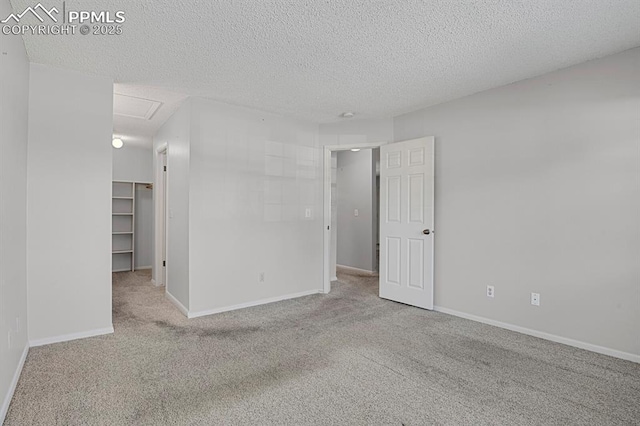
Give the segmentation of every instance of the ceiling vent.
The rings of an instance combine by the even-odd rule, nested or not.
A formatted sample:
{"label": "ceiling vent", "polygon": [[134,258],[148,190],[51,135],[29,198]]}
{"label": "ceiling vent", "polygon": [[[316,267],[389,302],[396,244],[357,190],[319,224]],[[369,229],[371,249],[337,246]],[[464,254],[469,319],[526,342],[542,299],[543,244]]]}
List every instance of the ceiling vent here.
{"label": "ceiling vent", "polygon": [[114,114],[124,116],[146,120],[150,120],[163,103],[157,101],[114,93]]}

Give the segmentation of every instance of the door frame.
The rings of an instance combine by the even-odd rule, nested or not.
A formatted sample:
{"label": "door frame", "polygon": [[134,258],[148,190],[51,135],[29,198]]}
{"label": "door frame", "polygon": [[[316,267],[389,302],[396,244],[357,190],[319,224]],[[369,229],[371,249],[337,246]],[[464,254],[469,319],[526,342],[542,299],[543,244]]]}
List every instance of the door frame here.
{"label": "door frame", "polygon": [[[337,145],[327,145],[323,146],[323,233],[323,284],[322,293],[328,294],[331,289],[330,259],[331,255],[331,182],[331,152],[346,151],[353,149],[374,149],[393,142],[387,141],[376,142],[360,143]],[[380,220],[378,214],[378,221]]]}
{"label": "door frame", "polygon": [[[168,249],[168,186],[168,171],[165,179],[163,167],[163,156],[165,156],[168,164],[168,145],[166,142],[161,144],[155,149],[156,165],[154,189],[154,194],[155,198],[154,205],[154,230],[155,238],[154,242],[155,250],[155,274],[154,285],[168,288],[167,284],[168,278],[168,265],[164,268],[164,275],[162,267],[163,257],[163,252],[166,253]],[[164,226],[159,218],[164,217]],[[164,248],[162,243],[164,240]],[[165,181],[167,184],[165,188]]]}

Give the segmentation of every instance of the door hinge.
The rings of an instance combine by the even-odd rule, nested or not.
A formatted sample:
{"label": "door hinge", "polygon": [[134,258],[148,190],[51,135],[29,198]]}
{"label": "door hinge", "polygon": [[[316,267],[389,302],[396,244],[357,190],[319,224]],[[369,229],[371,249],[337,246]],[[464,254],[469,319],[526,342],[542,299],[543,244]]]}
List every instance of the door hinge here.
{"label": "door hinge", "polygon": [[166,261],[163,261],[163,267],[166,266]]}
{"label": "door hinge", "polygon": [[163,166],[163,169],[166,173],[167,169],[167,166]]}

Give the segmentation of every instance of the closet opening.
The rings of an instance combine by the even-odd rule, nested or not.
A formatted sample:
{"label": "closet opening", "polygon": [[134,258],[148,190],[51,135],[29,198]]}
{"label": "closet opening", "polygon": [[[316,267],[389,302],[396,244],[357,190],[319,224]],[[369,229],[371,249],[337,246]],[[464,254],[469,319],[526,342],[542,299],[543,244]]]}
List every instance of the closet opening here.
{"label": "closet opening", "polygon": [[113,181],[112,192],[112,272],[129,272],[145,270],[151,271],[152,266],[151,251],[152,229],[153,186],[151,182],[121,181]]}
{"label": "closet opening", "polygon": [[112,227],[111,253],[112,265],[112,321],[115,330],[124,330],[146,315],[156,299],[163,300],[163,291],[153,286],[154,248],[154,201],[156,189],[154,183],[153,148],[151,139],[136,139],[122,135],[118,135],[123,144],[113,144],[112,157],[112,201],[111,205]]}

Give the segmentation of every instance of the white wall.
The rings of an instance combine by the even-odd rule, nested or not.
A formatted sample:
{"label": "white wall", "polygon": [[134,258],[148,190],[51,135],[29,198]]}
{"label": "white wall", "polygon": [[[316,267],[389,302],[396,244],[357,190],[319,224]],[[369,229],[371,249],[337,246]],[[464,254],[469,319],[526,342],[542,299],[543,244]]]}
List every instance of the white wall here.
{"label": "white wall", "polygon": [[345,119],[334,123],[320,124],[319,129],[319,139],[321,146],[330,145],[346,145],[362,143],[385,142],[393,142],[393,118],[385,118],[387,119],[371,120]]}
{"label": "white wall", "polygon": [[126,142],[122,148],[118,149],[112,148],[113,160],[113,180],[145,182],[153,182],[153,158],[152,141],[149,141],[149,146],[142,146],[131,144]]}
{"label": "white wall", "polygon": [[[395,140],[402,140],[433,134],[436,138],[435,283],[435,303],[442,307],[640,356],[640,48],[626,52],[397,117],[394,126]],[[541,307],[530,306],[530,292],[541,293]],[[495,285],[495,299],[484,296],[488,284]]]}
{"label": "white wall", "polygon": [[[154,153],[156,148],[163,144],[167,143],[167,177],[168,181],[167,198],[170,213],[167,219],[169,223],[167,259],[167,283],[166,291],[181,303],[185,309],[189,309],[190,280],[189,271],[189,233],[190,225],[189,221],[190,179],[190,155],[191,102],[186,100],[178,110],[161,128],[154,138]],[[153,272],[155,276],[162,266],[154,261]],[[157,159],[154,154],[154,173],[161,165],[157,164]],[[158,188],[157,181],[154,186]]]}
{"label": "white wall", "polygon": [[[318,126],[256,111],[200,99],[193,99],[192,104],[189,253],[190,257],[190,312],[199,313],[255,301],[320,290],[322,286],[322,262],[323,248],[321,156],[318,146]],[[259,283],[260,273],[264,273],[265,281]],[[311,217],[304,217],[308,208]]]}
{"label": "white wall", "polygon": [[108,332],[111,327],[111,211],[112,149],[111,147],[113,86],[111,79],[58,69],[31,63],[30,72],[28,169],[28,258],[29,340],[37,344],[53,339],[67,338],[75,334]]}
{"label": "white wall", "polygon": [[[22,38],[18,36],[2,35],[0,41],[0,220],[0,425],[3,421],[21,368],[22,357],[27,349],[27,290],[26,267],[26,210],[27,206],[26,193],[27,159],[29,71],[29,64]],[[0,4],[0,16],[7,16],[12,11],[8,1],[2,0]],[[12,342],[9,346],[9,335]]]}
{"label": "white wall", "polygon": [[153,221],[154,217],[153,202],[153,189],[147,189],[145,185],[136,184],[135,203],[135,231],[134,264],[136,269],[148,269],[152,267],[153,259]]}
{"label": "white wall", "polygon": [[[375,182],[375,162],[372,149],[365,149],[357,152],[347,151],[337,152],[337,264],[369,271],[376,271],[375,259],[374,220],[378,219],[373,209],[376,205]],[[354,216],[357,208],[359,216]]]}
{"label": "white wall", "polygon": [[[119,149],[112,148],[113,160],[113,180],[144,182],[153,182],[153,156],[152,141],[148,140],[148,146],[144,146],[127,143],[125,138],[125,145]],[[152,266],[153,246],[153,191],[137,184],[136,189],[135,224],[135,255],[134,260],[136,268],[146,268]]]}
{"label": "white wall", "polygon": [[380,148],[372,149],[373,161],[373,192],[374,190],[373,200],[374,204],[373,211],[372,231],[374,236],[373,239],[373,247],[372,247],[374,259],[374,267],[377,272],[379,269],[378,249],[379,241],[379,222],[380,200],[380,182],[379,178],[380,172]]}

